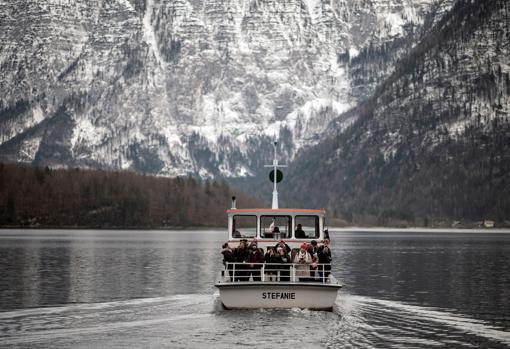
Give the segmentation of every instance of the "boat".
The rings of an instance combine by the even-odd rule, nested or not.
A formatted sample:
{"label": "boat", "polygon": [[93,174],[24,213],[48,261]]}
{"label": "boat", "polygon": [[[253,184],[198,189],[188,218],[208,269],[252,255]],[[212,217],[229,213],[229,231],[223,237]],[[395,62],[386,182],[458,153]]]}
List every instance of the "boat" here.
{"label": "boat", "polygon": [[329,234],[325,224],[325,209],[283,209],[278,207],[278,198],[277,183],[283,179],[283,175],[278,168],[286,166],[278,164],[276,149],[278,143],[274,141],[274,163],[265,167],[272,167],[270,178],[273,184],[272,208],[240,209],[236,207],[236,198],[232,197],[232,207],[226,211],[228,219],[228,248],[234,249],[249,241],[259,249],[268,250],[277,246],[290,252],[289,263],[275,263],[225,262],[224,268],[218,273],[215,284],[218,289],[222,305],[226,309],[283,308],[297,308],[319,310],[333,310],[339,290],[342,286],[336,278],[330,273],[331,263],[313,264],[314,270],[310,270],[310,264],[292,263],[301,248],[315,242],[329,243]]}

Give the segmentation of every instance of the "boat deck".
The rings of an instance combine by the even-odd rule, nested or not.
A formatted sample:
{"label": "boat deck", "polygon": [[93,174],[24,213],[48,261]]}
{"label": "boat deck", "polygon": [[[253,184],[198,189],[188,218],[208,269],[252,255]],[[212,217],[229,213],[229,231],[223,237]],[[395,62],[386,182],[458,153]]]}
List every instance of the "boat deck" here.
{"label": "boat deck", "polygon": [[[260,269],[252,269],[246,275],[247,269],[238,269],[245,280],[238,280],[239,276],[234,271],[234,265],[228,265],[219,274],[215,285],[219,290],[222,303],[226,309],[282,308],[302,308],[320,310],[329,310],[333,309],[337,296],[338,291],[342,286],[334,276],[330,274],[326,277],[322,273],[322,279],[311,276],[303,277],[296,274],[295,264],[285,264],[286,269],[283,274],[277,273],[271,275],[271,280],[265,272],[269,270],[275,271],[274,265],[262,265]],[[257,274],[257,280],[253,280],[253,273]]]}
{"label": "boat deck", "polygon": [[219,273],[215,283],[216,287],[251,287],[256,285],[273,286],[303,287],[305,286],[341,288],[342,286],[326,267],[330,267],[330,264],[319,264],[316,270],[311,271],[310,275],[300,275],[303,271],[297,268],[303,265],[292,263],[281,264],[273,263],[253,263],[251,269],[247,263],[226,263],[225,269]]}

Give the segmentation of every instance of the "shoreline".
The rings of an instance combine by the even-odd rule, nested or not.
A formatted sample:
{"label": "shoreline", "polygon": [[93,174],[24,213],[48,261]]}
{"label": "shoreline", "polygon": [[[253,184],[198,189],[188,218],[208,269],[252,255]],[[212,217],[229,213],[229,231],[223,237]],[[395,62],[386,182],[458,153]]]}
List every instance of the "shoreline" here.
{"label": "shoreline", "polygon": [[225,227],[213,226],[194,226],[186,227],[180,226],[158,227],[87,227],[65,226],[50,226],[28,227],[16,227],[8,226],[10,227],[0,226],[0,230],[10,231],[15,230],[31,230],[35,231],[40,230],[82,230],[109,231],[177,231],[200,230],[202,231],[207,230],[220,230],[225,229]]}
{"label": "shoreline", "polygon": [[352,227],[333,227],[329,228],[329,232],[397,232],[420,233],[435,233],[439,232],[446,233],[495,233],[501,234],[503,233],[510,234],[510,228],[442,228],[438,227],[436,228],[414,227],[402,228],[380,227],[363,227],[356,226]]}
{"label": "shoreline", "polygon": [[[413,227],[403,228],[381,227],[364,227],[355,226],[351,227],[328,227],[330,233],[354,232],[361,233],[447,233],[460,234],[464,233],[479,234],[510,234],[510,228],[431,228]],[[221,231],[225,231],[225,227],[208,226],[208,227],[201,226],[195,227],[161,227],[151,228],[147,227],[139,228],[133,227],[129,228],[119,227],[107,227],[103,228],[93,227],[8,227],[0,227],[0,231],[10,232],[18,230],[29,231],[63,231],[67,230],[80,231],[99,231],[112,232],[116,231],[127,232],[147,232],[198,231],[206,231],[210,230]]]}

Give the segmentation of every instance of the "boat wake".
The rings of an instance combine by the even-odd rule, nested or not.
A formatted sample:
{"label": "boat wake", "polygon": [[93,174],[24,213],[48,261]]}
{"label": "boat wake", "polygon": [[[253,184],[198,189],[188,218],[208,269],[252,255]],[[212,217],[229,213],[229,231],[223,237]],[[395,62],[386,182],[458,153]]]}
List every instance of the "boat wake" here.
{"label": "boat wake", "polygon": [[164,297],[134,299],[108,302],[76,304],[54,307],[45,307],[4,312],[0,313],[0,346],[7,346],[40,343],[52,343],[56,339],[68,338],[71,342],[78,342],[93,335],[99,337],[110,334],[118,334],[135,329],[142,329],[157,326],[164,327],[168,326],[173,322],[195,320],[210,317],[214,312],[210,306],[212,297],[210,295],[189,294]]}
{"label": "boat wake", "polygon": [[502,348],[510,346],[510,332],[486,321],[473,318],[448,309],[441,309],[408,304],[396,301],[378,299],[341,293],[333,312],[327,312],[295,309],[222,310],[217,293],[212,295],[194,294],[93,303],[25,309],[0,313],[0,347],[7,347],[122,347],[188,347],[263,346],[284,346],[304,345],[308,347],[377,348],[381,347],[404,348],[459,347],[479,347]]}
{"label": "boat wake", "polygon": [[342,320],[332,329],[333,335],[323,344],[333,347],[340,344],[344,347],[360,348],[387,347],[416,347],[420,348],[452,346],[483,347],[505,347],[510,344],[510,333],[503,328],[499,328],[486,321],[475,319],[463,314],[458,314],[452,310],[423,307],[395,301],[377,299],[369,297],[342,295],[337,302],[337,311],[340,315]]}

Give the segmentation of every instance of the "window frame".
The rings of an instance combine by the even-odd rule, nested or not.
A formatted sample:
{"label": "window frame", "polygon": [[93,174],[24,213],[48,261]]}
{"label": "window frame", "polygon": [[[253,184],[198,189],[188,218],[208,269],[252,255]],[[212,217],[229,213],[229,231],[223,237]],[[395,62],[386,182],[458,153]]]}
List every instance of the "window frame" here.
{"label": "window frame", "polygon": [[[232,225],[230,233],[233,239],[244,239],[242,238],[250,239],[257,238],[258,228],[258,223],[259,219],[258,215],[252,214],[236,214],[232,215]],[[255,230],[253,236],[243,236],[241,232],[241,236],[237,237],[234,235],[236,227],[236,217],[252,217],[255,219],[254,226]]]}
{"label": "window frame", "polygon": [[[296,239],[307,239],[311,240],[316,239],[320,239],[321,235],[320,216],[314,215],[306,215],[300,214],[294,216],[294,228],[292,234],[293,238]],[[301,238],[297,238],[295,235],[295,232],[297,228],[298,222],[298,218],[300,218],[301,217],[313,217],[315,220],[315,235],[312,237],[309,236]]]}
{"label": "window frame", "polygon": [[[292,237],[293,221],[293,216],[291,215],[273,214],[269,215],[267,214],[263,214],[259,216],[259,224],[258,237],[261,239],[275,240],[274,235],[273,237],[269,237],[263,236],[263,228],[264,230],[263,222],[263,218],[268,217],[272,218],[276,217],[281,218],[287,218],[287,224],[288,228],[286,236],[280,236],[279,240],[280,239],[289,239]],[[282,234],[281,230],[279,234]]]}

